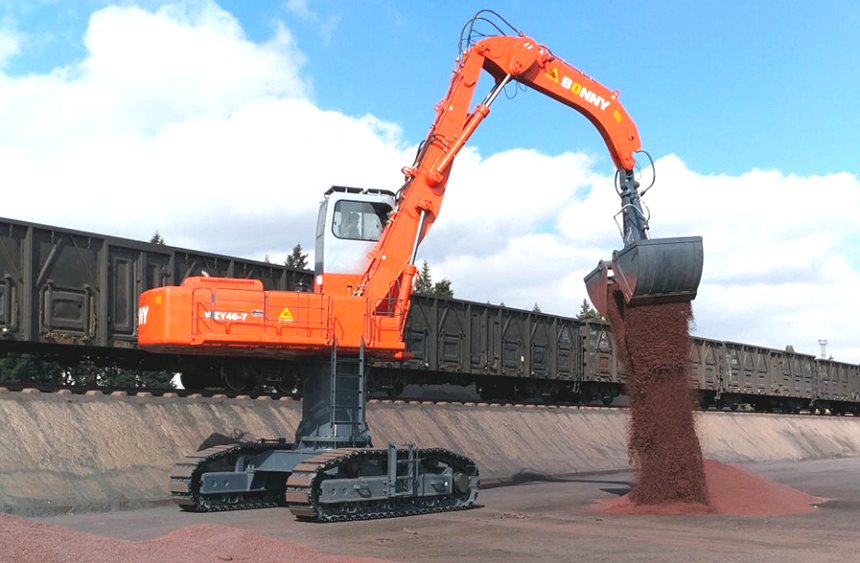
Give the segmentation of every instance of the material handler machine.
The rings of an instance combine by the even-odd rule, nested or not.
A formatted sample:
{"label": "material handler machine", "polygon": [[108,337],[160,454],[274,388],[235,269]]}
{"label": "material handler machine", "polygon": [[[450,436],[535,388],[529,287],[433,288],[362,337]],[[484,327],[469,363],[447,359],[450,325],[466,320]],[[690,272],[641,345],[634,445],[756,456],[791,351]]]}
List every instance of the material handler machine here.
{"label": "material handler machine", "polygon": [[[314,291],[310,292],[264,291],[260,280],[190,277],[180,285],[152,289],[140,295],[139,342],[144,349],[160,353],[258,355],[297,360],[302,372],[302,417],[293,442],[282,439],[216,447],[191,454],[176,465],[171,476],[172,497],[184,510],[212,511],[287,505],[300,520],[336,521],[409,515],[469,508],[476,500],[479,484],[478,469],[471,459],[449,450],[392,444],[374,449],[365,416],[364,383],[367,357],[405,358],[403,334],[417,270],[414,264],[418,248],[439,214],[453,160],[490,111],[490,107],[509,82],[519,82],[582,113],[600,132],[617,168],[616,184],[620,197],[624,247],[585,278],[592,303],[605,314],[608,291],[617,284],[629,304],[694,299],[702,272],[702,241],[700,237],[651,239],[634,172],[640,141],[636,127],[619,102],[619,96],[553,54],[548,48],[525,36],[492,11],[481,11],[462,29],[459,54],[448,91],[436,108],[437,116],[412,165],[404,168],[405,184],[395,193],[383,190],[334,187],[327,192],[320,208],[316,234]],[[471,101],[482,69],[496,80],[483,101],[471,108]],[[489,22],[500,34],[474,40],[476,22]]]}

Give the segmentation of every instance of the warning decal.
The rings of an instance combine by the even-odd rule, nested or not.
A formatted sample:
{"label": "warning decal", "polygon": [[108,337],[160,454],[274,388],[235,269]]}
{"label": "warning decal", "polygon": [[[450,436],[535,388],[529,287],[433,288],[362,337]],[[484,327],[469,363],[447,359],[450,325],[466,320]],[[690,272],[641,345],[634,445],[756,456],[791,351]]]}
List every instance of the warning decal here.
{"label": "warning decal", "polygon": [[288,307],[284,307],[282,311],[279,316],[279,322],[293,322],[293,316]]}

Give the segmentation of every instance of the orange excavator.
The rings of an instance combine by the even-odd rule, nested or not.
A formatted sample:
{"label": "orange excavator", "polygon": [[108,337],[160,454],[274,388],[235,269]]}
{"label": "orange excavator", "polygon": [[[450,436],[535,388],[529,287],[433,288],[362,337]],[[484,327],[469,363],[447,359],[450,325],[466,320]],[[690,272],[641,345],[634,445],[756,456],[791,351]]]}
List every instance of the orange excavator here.
{"label": "orange excavator", "polygon": [[[617,169],[616,185],[621,201],[623,247],[585,278],[590,298],[601,314],[606,312],[607,295],[617,285],[628,304],[694,299],[702,273],[702,238],[696,237],[652,239],[634,173],[640,141],[637,129],[618,100],[619,96],[555,55],[545,46],[519,32],[494,12],[483,10],[469,21],[461,34],[460,51],[447,94],[436,107],[436,118],[412,165],[404,168],[405,183],[398,191],[336,187],[326,192],[317,221],[314,292],[264,291],[260,281],[205,277],[187,278],[182,285],[152,289],[140,295],[139,345],[152,352],[269,356],[297,361],[302,368],[303,416],[292,444],[284,439],[210,448],[178,462],[170,479],[173,498],[184,510],[205,511],[285,505],[300,519],[331,521],[397,516],[469,508],[477,497],[478,471],[474,463],[462,454],[436,448],[422,449],[412,444],[373,448],[365,417],[365,356],[404,358],[403,332],[417,271],[414,263],[419,246],[438,216],[454,159],[490,111],[490,106],[512,80],[567,105],[585,116],[600,131]],[[470,107],[481,71],[487,71],[496,81],[482,102]],[[475,40],[477,23],[489,23],[500,34]]]}

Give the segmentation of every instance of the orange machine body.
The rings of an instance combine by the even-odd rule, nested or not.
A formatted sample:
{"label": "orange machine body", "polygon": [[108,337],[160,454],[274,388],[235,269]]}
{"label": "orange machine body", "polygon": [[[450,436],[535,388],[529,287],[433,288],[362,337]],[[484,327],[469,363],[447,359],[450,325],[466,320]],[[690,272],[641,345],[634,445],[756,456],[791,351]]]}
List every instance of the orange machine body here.
{"label": "orange machine body", "polygon": [[361,297],[300,292],[266,291],[259,280],[203,277],[189,277],[179,287],[169,286],[149,290],[140,296],[138,343],[147,350],[163,353],[239,354],[285,357],[326,352],[335,344],[341,349],[359,350],[364,339],[365,348],[379,355],[399,356],[405,347],[401,337],[403,312],[385,315],[371,314],[367,300]]}
{"label": "orange machine body", "polygon": [[[437,116],[412,166],[404,168],[405,182],[379,239],[368,256],[366,271],[356,276],[319,273],[314,293],[264,291],[259,281],[216,278],[189,278],[179,287],[165,287],[147,291],[140,298],[139,343],[143,348],[158,352],[301,355],[324,352],[336,344],[339,350],[357,350],[362,344],[372,353],[398,355],[405,349],[402,336],[416,272],[414,264],[416,250],[438,216],[454,158],[488,113],[491,102],[510,79],[522,83],[584,114],[600,132],[618,169],[633,170],[635,152],[641,147],[636,127],[618,101],[618,91],[611,91],[552,54],[550,50],[525,36],[502,36],[483,39],[460,55],[446,97],[436,106]],[[475,87],[484,69],[496,79],[496,86],[485,101],[470,109]]]}

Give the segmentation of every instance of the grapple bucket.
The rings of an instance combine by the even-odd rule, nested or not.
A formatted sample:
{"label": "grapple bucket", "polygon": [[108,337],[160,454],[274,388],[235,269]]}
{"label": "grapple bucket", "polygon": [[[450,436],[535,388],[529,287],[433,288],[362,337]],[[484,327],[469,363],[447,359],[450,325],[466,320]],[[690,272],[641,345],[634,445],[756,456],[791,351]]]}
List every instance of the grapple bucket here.
{"label": "grapple bucket", "polygon": [[623,250],[614,252],[611,263],[602,262],[585,278],[588,294],[593,304],[602,315],[606,316],[609,286],[612,282],[622,291],[626,303],[632,305],[649,303],[689,301],[695,299],[703,268],[703,251],[702,236],[641,240],[628,244]]}

